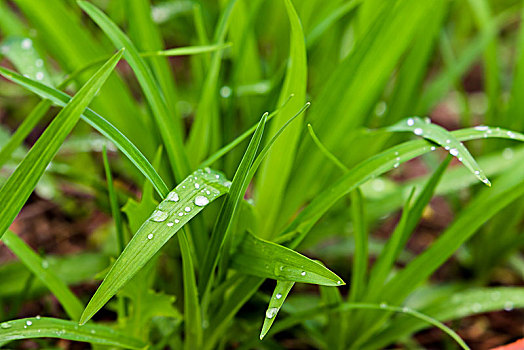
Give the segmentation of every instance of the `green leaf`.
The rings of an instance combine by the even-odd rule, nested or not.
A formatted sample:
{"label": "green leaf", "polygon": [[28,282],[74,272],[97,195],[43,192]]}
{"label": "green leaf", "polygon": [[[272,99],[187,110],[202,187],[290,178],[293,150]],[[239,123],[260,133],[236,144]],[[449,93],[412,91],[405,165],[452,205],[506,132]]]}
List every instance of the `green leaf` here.
{"label": "green leaf", "polygon": [[321,264],[310,259],[290,249],[272,242],[262,240],[250,233],[247,233],[244,239],[240,244],[237,251],[232,255],[231,267],[243,273],[264,278],[269,278],[277,280],[316,284],[328,286],[340,286],[345,284],[342,279]]}
{"label": "green leaf", "polygon": [[209,203],[227,192],[229,183],[222,174],[209,169],[203,170],[199,169],[183,181],[161,202],[157,208],[138,230],[117,260],[83,312],[80,323],[84,324],[115,295],[117,291],[121,288],[161,249],[174,234],[203,209]]}
{"label": "green leaf", "polygon": [[[277,219],[283,200],[286,187],[289,180],[293,175],[291,171],[300,139],[302,124],[299,119],[299,123],[289,126],[276,141],[263,164],[257,180],[256,195],[256,207],[262,219],[259,224],[259,234],[264,238],[269,238],[277,233],[275,229]],[[300,19],[293,6],[291,0],[285,0],[285,5],[291,28],[290,39],[289,60],[284,84],[280,92],[279,105],[283,103],[291,93],[295,96],[282,110],[275,118],[268,133],[272,136],[294,115],[296,110],[305,103],[307,82],[307,62],[305,40]]]}
{"label": "green leaf", "polygon": [[274,322],[279,311],[293,286],[294,286],[295,282],[283,281],[278,281],[270,300],[268,308],[266,312],[264,321],[260,335],[260,339],[262,340],[269,330]]}
{"label": "green leaf", "polygon": [[490,187],[491,184],[472,156],[463,144],[458,140],[448,131],[438,125],[431,123],[429,119],[423,120],[417,117],[412,117],[401,121],[387,128],[390,131],[405,131],[412,132],[416,135],[423,137],[436,143],[441,146],[461,162],[481,181]]}
{"label": "green leaf", "polygon": [[351,286],[349,301],[357,301],[362,299],[366,286],[366,278],[368,266],[368,260],[369,256],[368,249],[368,230],[366,226],[366,215],[364,203],[364,198],[360,189],[358,188],[351,192],[351,216],[353,227],[353,233],[355,245],[355,250],[353,258]]}
{"label": "green leaf", "polygon": [[133,70],[141,86],[145,96],[150,106],[159,131],[165,144],[166,151],[174,174],[177,180],[181,180],[187,176],[189,172],[189,165],[183,144],[181,127],[178,122],[173,122],[163,97],[154,78],[153,74],[143,59],[134,45],[124,33],[100,10],[92,4],[86,1],[78,1],[79,6],[95,21],[111,40],[116,47],[125,47],[126,51],[124,57]]}
{"label": "green leaf", "polygon": [[36,254],[26,243],[15,234],[8,229],[2,238],[2,241],[20,260],[53,294],[64,308],[64,309],[71,319],[75,320],[79,319],[84,306],[76,296],[71,291],[68,287],[55,273],[49,266],[49,263]]}
{"label": "green leaf", "polygon": [[140,340],[128,336],[128,335],[117,332],[110,327],[98,325],[91,325],[79,326],[76,322],[44,317],[35,317],[16,320],[0,323],[0,345],[5,344],[10,341],[22,339],[47,338],[56,338],[65,339],[109,346],[114,346],[132,349],[141,349],[146,347],[146,344]]}
{"label": "green leaf", "polygon": [[113,179],[111,171],[107,154],[107,150],[104,145],[102,155],[103,153],[103,160],[106,178],[111,211],[112,216],[115,223],[115,227],[117,236],[118,254],[122,252],[126,244],[124,236],[123,226],[121,214],[116,193],[114,188]]}
{"label": "green leaf", "polygon": [[222,44],[196,46],[178,47],[176,48],[163,50],[142,52],[141,56],[145,57],[154,56],[178,56],[193,55],[212,52],[226,49],[232,45],[231,43],[220,43]]}
{"label": "green leaf", "polygon": [[[155,187],[158,193],[163,197],[168,194],[168,189],[164,182],[149,162],[133,143],[117,129],[105,119],[92,110],[88,108],[83,112],[82,118],[89,124],[114,143],[119,150],[126,155],[129,159]],[[7,69],[0,67],[0,74],[4,77],[16,83],[33,92],[43,98],[48,99],[60,106],[64,106],[71,101],[71,97],[60,91],[29,79]]]}
{"label": "green leaf", "polygon": [[87,107],[116,65],[123,53],[122,49],[112,57],[82,88],[61,112],[55,118],[37,141],[17,168],[0,190],[0,201],[4,209],[0,221],[0,238],[13,221],[35,187],[38,181],[64,141],[79,119],[83,111]]}

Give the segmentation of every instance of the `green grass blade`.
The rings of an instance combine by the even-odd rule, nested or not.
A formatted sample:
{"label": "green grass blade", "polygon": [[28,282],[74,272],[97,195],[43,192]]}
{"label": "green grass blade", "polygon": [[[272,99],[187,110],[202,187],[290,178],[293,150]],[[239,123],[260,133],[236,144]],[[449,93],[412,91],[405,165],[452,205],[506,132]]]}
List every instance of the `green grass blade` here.
{"label": "green grass blade", "polygon": [[39,280],[50,290],[60,303],[70,318],[76,321],[80,316],[84,307],[80,301],[71,291],[68,287],[55,273],[49,266],[48,262],[44,260],[37,254],[21,239],[15,234],[9,230],[7,230],[1,240]]}
{"label": "green grass blade", "polygon": [[249,173],[251,167],[262,138],[265,125],[267,118],[267,112],[262,117],[254,134],[246,150],[234,176],[231,188],[223,204],[213,230],[210,241],[206,250],[205,258],[202,267],[199,284],[199,292],[202,296],[207,290],[210,285],[213,273],[220,257],[220,253],[229,233],[235,215],[249,183],[252,177]]}
{"label": "green grass blade", "polygon": [[[154,186],[156,190],[162,197],[166,196],[169,190],[165,183],[153,167],[145,157],[132,142],[110,123],[105,119],[89,108],[83,112],[82,118],[89,124],[115,144],[121,152],[125,154],[128,158]],[[72,100],[70,96],[60,91],[29,79],[7,69],[0,67],[0,74],[4,77],[16,83],[33,92],[43,98],[48,99],[60,106],[64,106]]]}
{"label": "green grass blade", "polygon": [[[431,142],[424,140],[417,140],[404,143],[388,149],[358,164],[333,184],[325,189],[313,199],[309,205],[302,210],[298,216],[282,231],[282,235],[291,235],[296,236],[289,247],[294,248],[302,241],[313,226],[334,203],[357,187],[369,180],[374,176],[378,176],[388,171],[396,168],[399,164],[416,157],[437,149]],[[463,141],[485,138],[501,138],[524,141],[524,135],[519,133],[498,128],[478,127],[454,131],[450,133],[458,140]]]}
{"label": "green grass blade", "polygon": [[360,189],[358,188],[351,192],[351,217],[353,225],[353,233],[355,244],[355,250],[353,258],[351,286],[349,301],[357,301],[362,299],[366,287],[365,283],[368,265],[368,233],[366,225],[366,216],[364,204],[364,198]]}
{"label": "green grass blade", "polygon": [[107,154],[107,150],[104,145],[102,155],[103,153],[103,162],[105,171],[108,193],[110,204],[111,212],[115,223],[115,227],[117,236],[118,254],[119,254],[123,251],[126,244],[124,237],[122,218],[119,206],[118,201],[114,187],[111,171]]}
{"label": "green grass blade", "polygon": [[[259,233],[262,238],[268,238],[275,235],[276,220],[282,204],[287,183],[292,175],[291,171],[298,146],[302,126],[301,122],[289,126],[276,141],[263,164],[257,179],[257,185],[255,197],[257,209],[261,217]],[[300,19],[292,4],[291,0],[284,1],[291,28],[290,39],[289,60],[283,87],[280,92],[279,105],[291,94],[295,94],[294,98],[289,102],[275,118],[268,133],[270,136],[275,135],[282,126],[294,115],[296,110],[305,103],[307,82],[307,60],[304,36]]]}
{"label": "green grass blade", "polygon": [[425,121],[417,117],[413,117],[401,121],[387,128],[390,131],[413,132],[415,135],[423,137],[436,143],[441,146],[461,162],[481,181],[490,187],[491,184],[473,157],[462,143],[454,137],[451,133],[440,126],[432,123],[428,119]]}
{"label": "green grass blade", "polygon": [[78,1],[79,6],[95,21],[111,40],[116,47],[125,47],[126,49],[124,56],[126,60],[132,68],[141,86],[145,96],[149,103],[159,131],[165,144],[166,152],[168,155],[174,176],[179,181],[186,177],[189,173],[189,165],[183,144],[181,127],[177,122],[173,122],[164,99],[154,78],[153,74],[143,59],[134,45],[124,33],[101,11],[97,7],[90,3],[85,1]]}
{"label": "green grass blade", "polygon": [[123,52],[119,51],[107,62],[71,100],[65,108],[59,113],[37,141],[4,185],[0,190],[0,201],[4,208],[0,221],[0,238],[14,219],[35,187],[38,181],[64,141],[79,119],[83,111],[89,104],[117,64]]}
{"label": "green grass blade", "polygon": [[229,181],[221,174],[209,169],[203,170],[199,169],[179,184],[161,203],[135,234],[109,272],[83,312],[80,323],[84,324],[99,310],[165,245],[170,238],[205,207],[209,203],[228,192]]}
{"label": "green grass blade", "polygon": [[207,45],[180,47],[176,48],[157,51],[151,51],[139,53],[142,57],[161,56],[169,56],[171,57],[176,56],[180,56],[193,55],[212,52],[226,49],[232,45],[231,43],[222,43],[224,44]]}
{"label": "green grass blade", "polygon": [[348,168],[332,153],[328,150],[315,133],[310,123],[306,126],[308,127],[308,131],[313,141],[320,151],[341,170],[345,172],[349,171],[349,168]]}
{"label": "green grass blade", "polygon": [[295,283],[287,281],[281,281],[277,280],[277,284],[270,300],[268,308],[265,315],[264,321],[261,332],[259,337],[261,341],[270,329],[275,320],[278,313],[288,295]]}
{"label": "green grass blade", "polygon": [[231,267],[242,273],[265,278],[269,278],[282,281],[287,281],[316,284],[328,286],[340,286],[345,284],[338,276],[321,264],[310,259],[299,253],[275,243],[263,240],[248,232],[231,258]]}
{"label": "green grass blade", "polygon": [[420,219],[424,209],[428,204],[440,180],[451,160],[450,155],[431,176],[420,193],[417,197],[415,202],[411,206],[411,199],[414,193],[413,189],[405,205],[401,218],[384,249],[377,260],[374,264],[371,272],[368,290],[368,298],[365,300],[371,300],[380,293],[383,284],[391,271],[393,265]]}
{"label": "green grass blade", "polygon": [[189,244],[184,229],[178,235],[180,249],[182,257],[183,269],[184,291],[184,307],[185,329],[185,347],[187,350],[200,349],[203,343],[203,333],[201,316],[201,312],[198,295],[198,290],[195,278],[195,272]]}
{"label": "green grass blade", "polygon": [[15,340],[24,339],[47,338],[55,338],[64,339],[108,346],[113,346],[131,349],[140,349],[145,348],[147,344],[140,340],[118,332],[109,327],[100,325],[94,325],[78,326],[77,322],[45,317],[35,317],[15,320],[6,322],[0,324],[0,345]]}

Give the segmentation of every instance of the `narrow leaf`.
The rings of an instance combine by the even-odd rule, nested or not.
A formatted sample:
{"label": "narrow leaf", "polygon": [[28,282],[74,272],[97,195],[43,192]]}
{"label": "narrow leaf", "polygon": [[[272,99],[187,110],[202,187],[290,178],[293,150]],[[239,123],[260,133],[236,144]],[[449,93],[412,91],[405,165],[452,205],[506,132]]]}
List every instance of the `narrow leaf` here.
{"label": "narrow leaf", "polygon": [[261,341],[269,330],[274,322],[279,311],[293,286],[294,286],[295,282],[283,281],[277,281],[277,284],[275,288],[272,296],[270,300],[268,308],[266,312],[264,321],[260,336]]}

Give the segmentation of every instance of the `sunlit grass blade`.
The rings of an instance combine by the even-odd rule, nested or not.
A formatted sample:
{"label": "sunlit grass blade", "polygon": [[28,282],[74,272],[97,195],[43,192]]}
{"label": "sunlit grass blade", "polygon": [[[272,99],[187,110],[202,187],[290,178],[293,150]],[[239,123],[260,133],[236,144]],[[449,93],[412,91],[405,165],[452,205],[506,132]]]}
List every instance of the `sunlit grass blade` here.
{"label": "sunlit grass blade", "polygon": [[111,213],[115,223],[115,227],[117,236],[118,254],[122,252],[126,244],[124,237],[124,233],[122,219],[120,210],[113,182],[113,179],[110,166],[106,148],[104,145],[102,154],[103,156],[103,161],[106,178],[109,199],[110,203]]}
{"label": "sunlit grass blade", "polygon": [[13,221],[35,187],[38,181],[64,141],[79,119],[83,111],[87,107],[116,65],[123,53],[122,49],[110,59],[80,90],[57,116],[40,137],[14,172],[0,190],[0,200],[4,209],[0,218],[0,238]]}
{"label": "sunlit grass blade", "polygon": [[213,229],[212,235],[207,247],[205,256],[200,275],[199,288],[200,295],[202,295],[207,291],[213,277],[213,273],[220,257],[220,253],[229,233],[235,214],[251,179],[249,172],[253,162],[262,138],[267,117],[267,112],[262,117],[254,134],[235,173],[230,190],[223,203],[217,220]]}
{"label": "sunlit grass blade", "polygon": [[[290,248],[294,248],[302,241],[313,226],[335,202],[374,176],[378,176],[388,171],[396,168],[399,164],[416,157],[432,151],[436,149],[432,142],[421,140],[417,141],[410,141],[390,148],[358,164],[336,182],[319,193],[282,232],[281,235],[294,236],[293,242],[288,245]],[[519,140],[524,140],[524,135],[519,133],[496,128],[494,129],[481,127],[481,131],[479,127],[459,130],[450,133],[458,140],[463,141],[484,138],[501,138]]]}
{"label": "sunlit grass blade", "polygon": [[184,229],[178,235],[180,249],[182,257],[184,286],[184,307],[185,329],[185,335],[186,339],[185,346],[186,350],[200,349],[203,343],[203,332],[201,316],[201,312],[198,295],[198,288],[196,283],[194,266],[189,244]]}
{"label": "sunlit grass blade", "polygon": [[111,297],[131,279],[167,242],[180,229],[211,202],[228,192],[229,181],[220,173],[208,169],[204,170],[199,169],[179,184],[161,203],[135,234],[123,252],[116,261],[85,309],[80,320],[80,324],[85,324],[91,317],[107,303]]}
{"label": "sunlit grass blade", "polygon": [[[264,219],[259,222],[259,235],[263,238],[270,238],[276,234],[275,229],[283,200],[288,182],[293,175],[291,172],[300,140],[300,135],[302,128],[302,123],[296,123],[289,126],[275,142],[268,154],[261,168],[257,178],[257,184],[255,197],[257,210]],[[294,115],[296,110],[306,102],[307,73],[307,59],[304,35],[301,22],[291,0],[284,1],[291,28],[289,50],[289,59],[284,82],[280,92],[279,105],[291,94],[295,94],[294,98],[289,102],[275,118],[268,132],[271,136],[276,134],[281,127]],[[298,116],[299,121],[304,117]]]}
{"label": "sunlit grass blade", "polygon": [[265,315],[264,321],[261,332],[259,338],[260,336],[261,341],[270,329],[275,320],[278,313],[289,293],[294,285],[294,282],[284,281],[278,281],[270,300],[268,308]]}
{"label": "sunlit grass blade", "polygon": [[[460,319],[472,315],[499,310],[504,310],[509,311],[519,308],[524,308],[524,288],[512,287],[503,287],[477,288],[452,293],[449,297],[423,308],[420,311],[428,316],[443,322]],[[428,327],[428,325],[420,320],[403,317],[397,319],[376,337],[364,345],[363,349],[370,350],[384,347],[393,342],[400,336],[412,334],[418,331]]]}
{"label": "sunlit grass blade", "polygon": [[[121,152],[125,154],[128,158],[154,186],[158,193],[163,197],[169,192],[168,188],[156,171],[145,157],[132,142],[117,129],[105,119],[92,110],[88,108],[83,112],[82,118],[89,124],[115,144]],[[0,67],[0,74],[4,77],[16,83],[33,92],[43,98],[48,99],[60,106],[64,106],[71,100],[70,96],[60,91],[29,79],[7,69]]]}
{"label": "sunlit grass blade", "polygon": [[475,160],[463,144],[452,135],[451,133],[440,126],[432,123],[428,119],[425,121],[417,117],[412,117],[401,121],[387,128],[390,131],[402,131],[413,132],[415,135],[423,137],[436,143],[441,146],[460,161],[481,181],[490,187],[492,185],[480,168]]}
{"label": "sunlit grass blade", "polygon": [[168,155],[173,173],[176,179],[180,181],[189,174],[189,165],[183,144],[181,126],[179,121],[173,121],[167,108],[166,103],[161,93],[158,89],[157,84],[151,71],[143,59],[134,45],[124,33],[100,10],[92,4],[86,1],[78,1],[79,6],[95,21],[111,40],[116,47],[125,47],[126,51],[124,57],[133,70],[141,86],[145,96],[149,103],[159,131],[165,144],[165,148]]}
{"label": "sunlit grass blade", "polygon": [[16,320],[0,323],[0,346],[14,340],[24,339],[47,338],[55,338],[64,339],[108,346],[114,346],[129,349],[141,349],[147,347],[143,341],[118,332],[109,327],[100,325],[94,325],[78,326],[77,322],[45,317],[35,317]]}
{"label": "sunlit grass blade", "polygon": [[348,169],[334,154],[330,152],[320,140],[314,131],[312,125],[308,123],[307,128],[308,126],[308,131],[313,141],[322,153],[331,161],[341,170],[345,172],[349,171],[349,167]]}
{"label": "sunlit grass blade", "polygon": [[283,281],[291,281],[295,282],[316,284],[328,286],[340,286],[345,284],[342,279],[321,264],[306,257],[288,248],[279,245],[275,243],[263,240],[248,232],[240,244],[237,251],[231,256],[231,267],[243,273],[260,277],[273,279]]}
{"label": "sunlit grass blade", "polygon": [[424,209],[428,204],[440,180],[451,160],[450,156],[447,158],[432,175],[423,188],[413,204],[411,202],[415,189],[412,190],[410,195],[407,200],[400,220],[378,259],[374,264],[370,276],[368,294],[366,300],[371,300],[380,294],[382,285],[391,271],[393,265],[420,219]]}
{"label": "sunlit grass blade", "polygon": [[143,57],[158,56],[180,56],[193,55],[212,52],[226,49],[232,45],[232,43],[221,43],[223,44],[207,45],[196,46],[180,47],[170,49],[155,51],[142,52],[139,54]]}
{"label": "sunlit grass blade", "polygon": [[368,232],[366,222],[366,214],[364,204],[364,198],[360,189],[358,188],[351,192],[351,217],[353,225],[353,234],[355,245],[355,252],[353,258],[352,270],[351,287],[349,298],[349,301],[358,301],[362,299],[366,286],[365,287],[368,264]]}
{"label": "sunlit grass blade", "polygon": [[15,234],[7,229],[1,240],[20,260],[33,274],[37,278],[48,288],[62,305],[69,317],[76,321],[80,316],[84,307],[78,298],[71,291],[68,287],[55,273],[49,266],[49,263],[41,258],[21,239]]}

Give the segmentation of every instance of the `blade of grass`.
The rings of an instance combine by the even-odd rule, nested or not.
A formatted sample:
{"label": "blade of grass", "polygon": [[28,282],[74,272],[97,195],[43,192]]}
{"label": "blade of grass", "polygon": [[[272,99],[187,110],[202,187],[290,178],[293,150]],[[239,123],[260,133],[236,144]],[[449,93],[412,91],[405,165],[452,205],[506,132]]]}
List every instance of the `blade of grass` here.
{"label": "blade of grass", "polygon": [[279,245],[275,243],[263,240],[248,232],[231,259],[231,267],[242,273],[265,278],[269,278],[281,281],[287,281],[316,284],[330,286],[340,286],[345,284],[338,276],[321,264],[310,259],[288,248]]}
{"label": "blade of grass", "polygon": [[44,260],[29,247],[26,243],[10,230],[7,230],[1,240],[20,260],[53,294],[64,308],[66,312],[71,319],[76,320],[80,317],[84,306],[76,296],[71,291],[65,283],[57,276],[53,270],[49,268],[49,263]]}
{"label": "blade of grass", "polygon": [[173,57],[178,56],[193,55],[213,52],[223,50],[227,48],[232,46],[232,43],[223,43],[212,45],[203,45],[197,46],[179,47],[170,49],[155,51],[140,52],[141,57],[166,56]]}
{"label": "blade of grass", "polygon": [[13,340],[43,338],[57,338],[103,345],[120,347],[131,349],[140,349],[145,348],[147,344],[140,340],[118,332],[109,327],[100,325],[88,325],[79,327],[76,322],[44,317],[35,317],[15,320],[2,323],[0,335],[0,345],[5,344]]}
{"label": "blade of grass", "polygon": [[261,341],[270,329],[275,320],[278,313],[288,295],[295,283],[296,282],[283,281],[277,280],[277,283],[270,300],[268,308],[265,315],[264,321],[261,332],[259,337]]}
{"label": "blade of grass", "polygon": [[122,49],[112,57],[86,84],[71,100],[68,104],[55,118],[37,141],[17,168],[0,190],[0,201],[4,208],[0,221],[0,238],[7,229],[23,206],[50,162],[58,151],[59,147],[76,124],[83,111],[87,107],[116,65],[123,53]]}
{"label": "blade of grass", "polygon": [[183,141],[181,127],[178,122],[172,121],[164,98],[158,88],[152,72],[138,52],[135,46],[129,39],[104,13],[91,3],[84,1],[78,1],[78,5],[89,15],[106,34],[111,40],[116,47],[125,47],[126,49],[124,56],[126,60],[132,68],[141,86],[145,96],[150,106],[159,131],[165,144],[166,151],[168,156],[173,174],[179,182],[189,174],[189,164],[183,145]]}
{"label": "blade of grass", "polygon": [[123,251],[126,244],[124,236],[123,226],[122,222],[122,218],[116,194],[113,183],[113,178],[112,176],[106,147],[104,145],[102,153],[107,185],[108,195],[110,203],[111,212],[113,219],[115,223],[115,227],[117,236],[118,256]]}
{"label": "blade of grass", "polygon": [[84,324],[99,310],[165,245],[170,238],[174,235],[209,203],[228,192],[229,181],[221,174],[209,169],[203,170],[199,169],[179,184],[161,203],[135,234],[123,252],[114,264],[85,309],[80,320],[80,324]]}
{"label": "blade of grass", "polygon": [[[89,124],[115,144],[121,152],[125,154],[128,158],[154,186],[159,195],[163,197],[166,196],[169,190],[164,182],[150,163],[134,144],[116,128],[105,119],[92,110],[88,108],[83,112],[82,118]],[[64,106],[72,100],[70,96],[60,91],[29,79],[7,69],[0,67],[0,74],[4,77],[20,85],[45,99],[48,99],[60,106]]]}
{"label": "blade of grass", "polygon": [[490,187],[491,184],[480,167],[472,156],[462,143],[453,136],[450,132],[438,125],[431,123],[428,118],[425,121],[417,117],[413,117],[401,121],[387,128],[387,130],[396,132],[401,131],[413,132],[416,135],[432,141],[438,144],[447,150],[451,155],[455,157],[461,162],[481,181]]}
{"label": "blade of grass", "polygon": [[358,301],[362,299],[366,286],[366,279],[368,264],[368,233],[366,225],[364,202],[364,198],[360,189],[358,188],[351,192],[351,217],[353,225],[353,233],[355,245],[352,268],[351,288],[349,297],[349,301]]}

